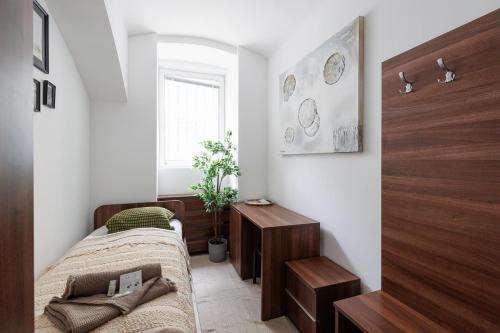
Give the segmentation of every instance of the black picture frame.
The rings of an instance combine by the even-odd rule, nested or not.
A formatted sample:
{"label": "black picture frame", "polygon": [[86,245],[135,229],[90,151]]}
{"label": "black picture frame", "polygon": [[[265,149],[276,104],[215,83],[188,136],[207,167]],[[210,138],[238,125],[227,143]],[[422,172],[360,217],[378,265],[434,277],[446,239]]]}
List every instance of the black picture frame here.
{"label": "black picture frame", "polygon": [[40,101],[41,95],[40,97],[41,89],[41,84],[39,80],[33,79],[34,89],[34,107],[33,111],[36,112],[40,112],[41,110],[40,105]]}
{"label": "black picture frame", "polygon": [[[41,27],[40,36],[33,36],[33,60],[34,66],[43,72],[49,74],[49,16],[40,4],[35,0],[33,0],[33,16],[34,32],[38,22],[36,20],[42,20]],[[43,56],[41,58],[34,53],[39,53]],[[36,42],[41,39],[41,46]],[[37,49],[41,47],[41,51]]]}
{"label": "black picture frame", "polygon": [[46,107],[54,109],[56,104],[56,86],[50,82],[44,79],[43,84],[43,105],[48,106]]}

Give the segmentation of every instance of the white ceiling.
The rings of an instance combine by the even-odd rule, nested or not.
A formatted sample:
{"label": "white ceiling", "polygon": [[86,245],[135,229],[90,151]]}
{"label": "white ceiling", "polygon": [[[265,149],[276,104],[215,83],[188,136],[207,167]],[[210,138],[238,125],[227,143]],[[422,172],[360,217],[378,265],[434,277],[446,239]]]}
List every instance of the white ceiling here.
{"label": "white ceiling", "polygon": [[[304,22],[304,18],[314,7],[327,0],[83,0],[45,0],[59,28],[74,59],[91,99],[96,100],[125,102],[127,98],[127,51],[126,47],[127,33],[130,35],[154,32],[161,36],[159,40],[179,43],[198,41],[194,44],[213,45],[228,52],[235,52],[234,46],[243,46],[267,57],[281,45],[288,35]],[[218,58],[224,53],[212,54],[211,58]]]}
{"label": "white ceiling", "polygon": [[199,64],[212,67],[216,67],[224,69],[236,65],[236,55],[216,48],[190,44],[176,43],[168,42],[170,43],[158,43],[157,52],[157,57],[160,63],[165,62],[171,63],[174,62],[179,62],[191,64]]}
{"label": "white ceiling", "polygon": [[314,7],[325,0],[120,0],[121,12],[128,31],[129,35],[151,32],[155,32],[161,35],[173,35],[201,37],[215,40],[237,46],[244,46],[264,55],[270,55]]}

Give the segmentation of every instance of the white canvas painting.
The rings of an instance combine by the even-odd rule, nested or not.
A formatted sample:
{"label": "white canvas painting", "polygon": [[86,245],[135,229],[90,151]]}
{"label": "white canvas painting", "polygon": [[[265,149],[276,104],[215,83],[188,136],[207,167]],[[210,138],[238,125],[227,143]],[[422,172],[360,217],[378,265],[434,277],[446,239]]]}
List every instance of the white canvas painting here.
{"label": "white canvas painting", "polygon": [[363,32],[363,18],[361,16],[330,38],[315,50],[281,75],[279,80],[280,88],[279,110],[281,119],[282,154],[336,153],[341,152],[362,152],[362,120]]}

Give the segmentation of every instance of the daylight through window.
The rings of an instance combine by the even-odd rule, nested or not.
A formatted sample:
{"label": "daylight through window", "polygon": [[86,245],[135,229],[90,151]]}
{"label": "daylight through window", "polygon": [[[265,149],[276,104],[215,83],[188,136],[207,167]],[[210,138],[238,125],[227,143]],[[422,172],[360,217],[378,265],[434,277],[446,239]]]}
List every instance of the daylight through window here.
{"label": "daylight through window", "polygon": [[160,167],[190,167],[192,163],[192,157],[200,151],[200,142],[207,140],[217,140],[222,138],[224,131],[224,77],[220,75],[215,75],[165,70],[161,70],[159,86],[160,90],[160,117],[159,121],[160,141]]}

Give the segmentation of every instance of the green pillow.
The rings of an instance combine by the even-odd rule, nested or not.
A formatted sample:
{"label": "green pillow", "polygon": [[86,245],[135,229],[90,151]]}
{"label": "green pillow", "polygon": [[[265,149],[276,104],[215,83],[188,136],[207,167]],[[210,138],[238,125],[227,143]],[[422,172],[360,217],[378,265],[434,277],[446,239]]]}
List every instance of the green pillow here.
{"label": "green pillow", "polygon": [[140,208],[133,208],[124,210],[114,215],[105,223],[109,233],[113,233],[130,229],[151,227],[172,230],[174,229],[169,222],[175,214],[172,212],[162,207],[144,207]]}

